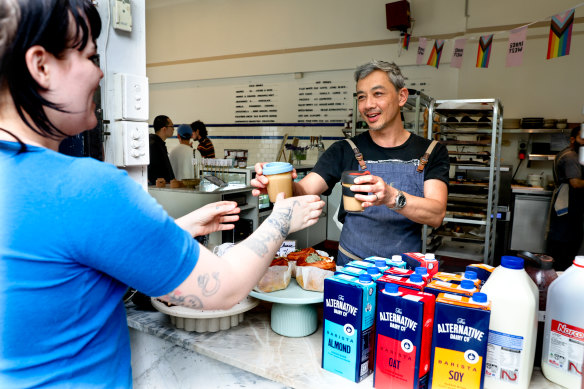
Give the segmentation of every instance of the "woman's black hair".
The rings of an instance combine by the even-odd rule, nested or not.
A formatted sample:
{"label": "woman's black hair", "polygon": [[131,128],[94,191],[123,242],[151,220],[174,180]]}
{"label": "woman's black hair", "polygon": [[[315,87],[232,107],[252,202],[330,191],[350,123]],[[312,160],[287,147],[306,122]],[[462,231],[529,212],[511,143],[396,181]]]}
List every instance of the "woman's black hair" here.
{"label": "woman's black hair", "polygon": [[[72,48],[81,51],[86,47],[91,38],[95,42],[101,31],[101,18],[90,0],[17,0],[20,17],[14,37],[9,43],[0,60],[0,85],[1,89],[8,88],[19,116],[31,129],[40,135],[54,139],[59,139],[65,134],[54,125],[48,118],[45,112],[44,107],[66,112],[60,105],[43,98],[39,92],[45,90],[32,77],[25,62],[25,55],[28,49],[35,45],[39,45],[58,58],[62,58],[66,49]],[[70,35],[70,21],[76,25],[75,36]],[[34,125],[29,122],[25,114],[26,113]]]}

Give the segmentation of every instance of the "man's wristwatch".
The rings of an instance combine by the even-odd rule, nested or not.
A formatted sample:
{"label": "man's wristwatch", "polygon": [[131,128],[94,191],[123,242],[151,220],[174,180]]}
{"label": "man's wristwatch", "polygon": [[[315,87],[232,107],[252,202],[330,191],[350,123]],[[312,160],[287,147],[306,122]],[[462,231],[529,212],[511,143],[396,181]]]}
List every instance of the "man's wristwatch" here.
{"label": "man's wristwatch", "polygon": [[406,198],[404,194],[401,190],[399,190],[397,196],[396,194],[396,198],[394,206],[389,208],[393,210],[399,210],[405,207],[406,203]]}

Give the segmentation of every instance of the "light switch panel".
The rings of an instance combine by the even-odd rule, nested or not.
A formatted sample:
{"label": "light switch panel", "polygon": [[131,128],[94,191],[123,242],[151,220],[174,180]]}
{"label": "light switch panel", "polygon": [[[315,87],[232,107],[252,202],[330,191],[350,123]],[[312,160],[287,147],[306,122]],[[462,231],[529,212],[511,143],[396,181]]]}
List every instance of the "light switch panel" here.
{"label": "light switch panel", "polygon": [[148,77],[121,73],[114,73],[114,97],[115,105],[114,120],[121,120],[147,121],[149,114],[149,100]]}

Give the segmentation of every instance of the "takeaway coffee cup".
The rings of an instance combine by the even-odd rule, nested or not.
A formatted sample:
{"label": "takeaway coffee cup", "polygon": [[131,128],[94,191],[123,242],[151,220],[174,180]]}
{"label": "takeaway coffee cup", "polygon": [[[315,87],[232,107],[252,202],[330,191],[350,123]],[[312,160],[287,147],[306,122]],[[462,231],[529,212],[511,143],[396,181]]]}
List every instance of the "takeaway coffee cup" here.
{"label": "takeaway coffee cup", "polygon": [[263,165],[263,174],[269,179],[267,189],[270,202],[275,202],[278,193],[283,192],[285,193],[285,198],[293,197],[292,180],[292,173],[293,167],[290,163],[284,162],[271,162]]}
{"label": "takeaway coffee cup", "polygon": [[342,173],[341,180],[342,184],[343,204],[344,208],[347,212],[362,212],[364,209],[361,201],[355,199],[355,192],[351,191],[350,188],[354,183],[355,178],[366,175],[371,174],[366,171],[346,171]]}

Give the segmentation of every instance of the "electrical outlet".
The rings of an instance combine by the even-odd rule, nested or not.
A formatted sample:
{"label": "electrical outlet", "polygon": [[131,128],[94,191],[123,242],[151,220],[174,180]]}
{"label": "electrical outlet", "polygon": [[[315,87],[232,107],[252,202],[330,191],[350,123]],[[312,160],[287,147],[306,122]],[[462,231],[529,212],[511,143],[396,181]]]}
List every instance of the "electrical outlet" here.
{"label": "electrical outlet", "polygon": [[116,29],[131,32],[132,30],[132,20],[131,7],[130,0],[115,0],[114,5],[114,23],[113,27]]}

